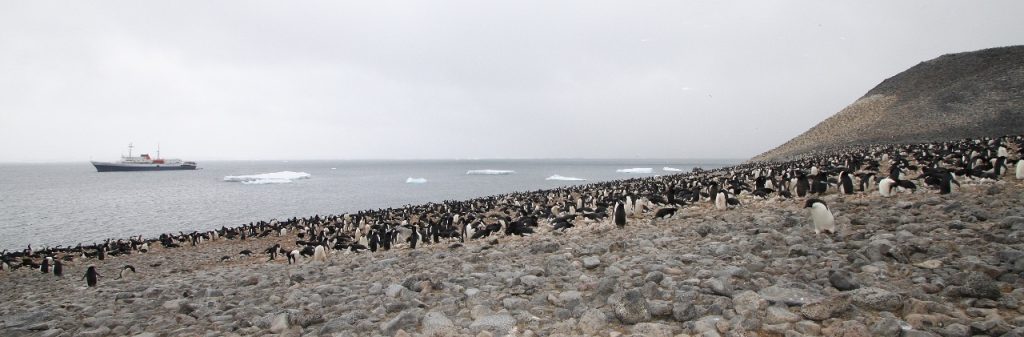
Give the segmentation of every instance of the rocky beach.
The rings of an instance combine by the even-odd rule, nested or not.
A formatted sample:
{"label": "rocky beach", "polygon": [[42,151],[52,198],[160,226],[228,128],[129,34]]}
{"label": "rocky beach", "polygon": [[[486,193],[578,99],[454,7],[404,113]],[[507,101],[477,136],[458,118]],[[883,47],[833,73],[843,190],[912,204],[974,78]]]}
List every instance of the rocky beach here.
{"label": "rocky beach", "polygon": [[[334,251],[322,262],[304,258],[292,265],[281,257],[269,262],[266,254],[238,255],[243,250],[259,252],[276,243],[286,245],[298,239],[294,233],[242,240],[219,240],[182,248],[151,247],[148,252],[67,262],[62,277],[26,268],[0,273],[0,336],[696,336],[1024,336],[1024,244],[1024,184],[1009,174],[1003,179],[962,181],[962,186],[946,196],[924,188],[883,199],[878,192],[821,196],[835,215],[838,234],[815,234],[802,199],[767,198],[740,194],[741,206],[718,211],[709,201],[686,206],[667,219],[653,219],[651,212],[631,216],[623,229],[608,221],[578,221],[576,227],[556,232],[543,222],[532,236],[499,235],[467,242],[358,253]],[[87,287],[82,277],[87,265],[95,265],[101,276],[97,287]],[[124,265],[134,266],[137,272],[121,271]]]}

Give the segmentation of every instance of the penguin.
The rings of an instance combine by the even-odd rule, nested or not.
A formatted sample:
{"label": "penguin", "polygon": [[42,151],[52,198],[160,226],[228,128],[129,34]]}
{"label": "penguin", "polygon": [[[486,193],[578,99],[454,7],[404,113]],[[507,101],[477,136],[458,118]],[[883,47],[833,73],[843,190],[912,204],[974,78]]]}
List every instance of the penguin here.
{"label": "penguin", "polygon": [[314,248],[314,252],[312,261],[316,261],[323,262],[327,261],[326,250],[323,245],[318,245]]}
{"label": "penguin", "polygon": [[811,208],[810,213],[814,228],[815,234],[819,234],[824,231],[833,234],[835,233],[835,222],[833,214],[828,208],[824,201],[817,199],[808,199],[805,204],[805,208]]}
{"label": "penguin", "polygon": [[1024,158],[1018,160],[1015,166],[1015,173],[1016,179],[1020,180],[1024,180]]}
{"label": "penguin", "polygon": [[52,257],[47,257],[45,258],[44,258],[40,266],[40,271],[45,274],[45,273],[49,273],[50,269],[50,263],[53,261]]}
{"label": "penguin", "polygon": [[847,172],[843,171],[840,174],[840,182],[839,186],[840,194],[854,194],[854,189],[853,182],[850,176]]}
{"label": "penguin", "polygon": [[280,244],[275,244],[275,245],[269,248],[264,252],[268,254],[269,254],[269,258],[268,262],[276,259],[276,257],[280,250]]}
{"label": "penguin", "polygon": [[805,173],[802,172],[801,171],[796,179],[796,189],[798,197],[806,197],[808,192],[810,189],[810,184]]}
{"label": "penguin", "polygon": [[53,273],[55,276],[62,277],[63,273],[63,266],[61,260],[57,259],[54,263],[53,268]]}
{"label": "penguin", "polygon": [[718,192],[715,197],[715,208],[719,210],[723,210],[727,209],[727,199],[728,199],[725,192],[723,191],[718,191]]}
{"label": "penguin", "polygon": [[136,270],[134,266],[130,265],[124,265],[121,269],[119,273],[119,275],[117,279],[121,279],[124,277],[124,273],[128,271],[131,271],[132,273],[136,273]]}
{"label": "penguin", "polygon": [[940,194],[950,194],[952,191],[952,185],[955,184],[959,187],[960,185],[958,181],[956,181],[955,177],[952,172],[945,172],[942,176],[940,182]]}
{"label": "penguin", "polygon": [[300,251],[296,249],[297,250],[293,250],[287,254],[288,262],[290,264],[296,263],[298,258],[300,255]]}
{"label": "penguin", "polygon": [[620,202],[616,202],[613,213],[613,218],[615,225],[619,227],[619,228],[623,228],[626,224],[626,216],[624,204]]}
{"label": "penguin", "polygon": [[655,213],[654,218],[658,218],[661,219],[671,217],[674,215],[677,210],[677,208],[673,207],[666,207],[668,208],[664,208],[658,209]]}
{"label": "penguin", "polygon": [[420,234],[418,229],[418,225],[413,225],[413,228],[411,233],[409,236],[406,240],[410,244],[410,248],[412,249],[416,249],[417,242],[421,240],[420,239],[421,234]]}
{"label": "penguin", "polygon": [[897,185],[895,180],[889,177],[885,177],[879,181],[878,185],[880,194],[883,197],[888,197],[892,196],[892,189]]}
{"label": "penguin", "polygon": [[97,278],[101,276],[96,270],[94,266],[89,266],[84,276],[83,277],[87,282],[88,287],[95,287],[97,283]]}

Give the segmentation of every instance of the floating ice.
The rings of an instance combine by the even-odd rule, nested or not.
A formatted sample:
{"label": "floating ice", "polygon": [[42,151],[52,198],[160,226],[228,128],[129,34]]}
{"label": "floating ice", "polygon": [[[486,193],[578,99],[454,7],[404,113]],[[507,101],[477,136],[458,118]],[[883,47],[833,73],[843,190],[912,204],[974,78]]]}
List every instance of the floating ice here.
{"label": "floating ice", "polygon": [[669,167],[663,167],[662,170],[668,172],[682,172],[683,170],[681,169]]}
{"label": "floating ice", "polygon": [[311,175],[305,172],[282,171],[282,172],[267,173],[251,175],[229,176],[225,176],[222,180],[229,182],[240,182],[244,184],[266,184],[289,183],[298,179],[307,179],[311,177]]}
{"label": "floating ice", "polygon": [[422,184],[427,182],[427,179],[423,178],[417,178],[409,177],[408,179],[407,177],[406,183],[415,184]]}
{"label": "floating ice", "polygon": [[627,173],[644,174],[648,174],[653,172],[653,168],[631,168],[627,169],[620,169],[616,170],[616,172],[621,173]]}
{"label": "floating ice", "polygon": [[586,181],[586,179],[574,177],[568,177],[555,174],[547,178],[544,180],[570,181]]}
{"label": "floating ice", "polygon": [[500,170],[486,169],[481,170],[469,170],[465,173],[468,175],[507,175],[515,173],[515,171],[509,170]]}

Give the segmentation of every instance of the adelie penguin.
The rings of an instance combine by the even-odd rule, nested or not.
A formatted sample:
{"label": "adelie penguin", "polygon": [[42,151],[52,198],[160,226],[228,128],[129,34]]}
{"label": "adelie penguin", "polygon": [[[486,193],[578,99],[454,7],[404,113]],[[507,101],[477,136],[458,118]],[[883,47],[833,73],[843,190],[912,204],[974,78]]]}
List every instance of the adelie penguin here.
{"label": "adelie penguin", "polygon": [[50,265],[51,261],[53,260],[52,257],[48,257],[44,258],[40,266],[40,271],[43,273],[49,273]]}
{"label": "adelie penguin", "polygon": [[625,209],[624,205],[620,202],[616,202],[615,207],[613,213],[613,218],[615,225],[621,228],[626,225],[626,216]]}
{"label": "adelie penguin", "polygon": [[130,265],[124,265],[121,269],[119,273],[119,275],[117,279],[121,279],[124,278],[125,272],[130,271],[133,273],[136,273],[136,270],[134,266]]}
{"label": "adelie penguin", "polygon": [[896,181],[889,177],[885,177],[880,180],[878,184],[879,192],[882,197],[889,197],[893,195],[892,191],[896,186]]}
{"label": "adelie penguin", "polygon": [[97,279],[101,276],[96,270],[94,266],[89,266],[84,276],[83,277],[87,282],[88,287],[95,287],[97,283]]}
{"label": "adelie penguin", "polygon": [[728,200],[726,193],[723,191],[718,191],[718,192],[714,198],[715,206],[715,208],[719,210],[723,210],[727,209],[727,198]]}
{"label": "adelie penguin", "polygon": [[63,273],[63,266],[61,260],[57,259],[54,263],[53,268],[53,273],[55,276],[62,277]]}
{"label": "adelie penguin", "polygon": [[833,214],[828,208],[824,201],[817,199],[808,199],[805,204],[805,208],[810,208],[810,215],[813,223],[815,234],[819,234],[823,232],[835,233],[835,222]]}
{"label": "adelie penguin", "polygon": [[839,186],[840,194],[854,194],[854,189],[853,180],[847,172],[843,171],[840,174],[840,182]]}
{"label": "adelie penguin", "polygon": [[1016,179],[1020,180],[1024,180],[1024,158],[1018,160],[1015,166],[1015,175]]}

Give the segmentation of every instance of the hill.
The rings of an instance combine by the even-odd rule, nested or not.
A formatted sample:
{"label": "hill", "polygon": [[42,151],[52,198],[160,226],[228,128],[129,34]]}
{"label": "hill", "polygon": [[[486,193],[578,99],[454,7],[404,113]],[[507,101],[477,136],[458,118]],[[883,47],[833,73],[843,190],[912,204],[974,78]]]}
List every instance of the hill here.
{"label": "hill", "polygon": [[917,143],[1020,133],[1024,128],[1024,46],[1012,46],[946,55],[921,63],[885,80],[849,106],[795,138],[774,149],[754,157],[750,161],[779,161],[798,158],[811,152],[882,143]]}

